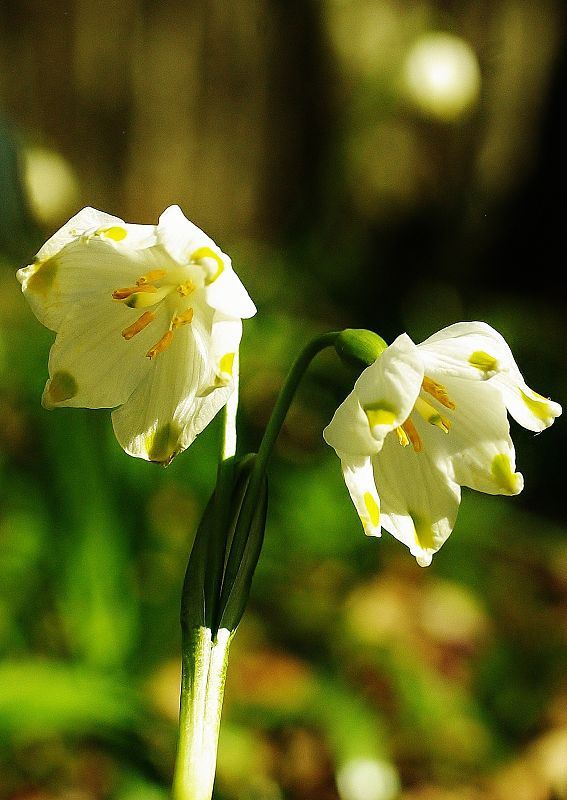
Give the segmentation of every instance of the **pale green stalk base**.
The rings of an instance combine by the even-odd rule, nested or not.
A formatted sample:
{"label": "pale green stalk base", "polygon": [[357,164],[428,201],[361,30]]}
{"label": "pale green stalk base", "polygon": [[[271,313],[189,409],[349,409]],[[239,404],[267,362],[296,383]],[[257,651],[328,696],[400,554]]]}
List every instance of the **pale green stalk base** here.
{"label": "pale green stalk base", "polygon": [[202,627],[194,630],[193,648],[184,648],[178,751],[173,789],[173,800],[211,800],[215,775],[217,749],[229,649],[233,633],[226,629],[220,629],[213,641],[210,628]]}

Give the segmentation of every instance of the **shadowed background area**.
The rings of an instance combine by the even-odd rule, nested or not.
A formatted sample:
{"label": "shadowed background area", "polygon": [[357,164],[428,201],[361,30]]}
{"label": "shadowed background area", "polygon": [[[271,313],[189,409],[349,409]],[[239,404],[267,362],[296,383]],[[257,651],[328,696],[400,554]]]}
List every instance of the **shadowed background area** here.
{"label": "shadowed background area", "polygon": [[[219,430],[215,423],[167,469],[126,457],[113,438],[108,411],[44,410],[39,404],[53,335],[35,320],[14,277],[49,235],[86,204],[135,222],[154,223],[166,206],[176,203],[228,253],[259,309],[246,325],[241,355],[241,452],[256,449],[279,388],[293,358],[314,334],[345,327],[368,327],[391,341],[404,330],[417,342],[455,320],[483,319],[505,335],[530,386],[564,404],[567,391],[563,238],[566,130],[564,121],[566,19],[561,1],[279,0],[122,0],[2,0],[0,15],[0,800],[166,800],[174,760],[179,688],[179,603],[182,580],[196,524],[214,483]],[[534,800],[567,798],[567,541],[564,517],[564,420],[539,437],[510,424],[526,489],[517,498],[489,497],[466,490],[454,533],[426,571],[393,538],[366,539],[344,488],[337,459],[320,434],[357,376],[326,353],[314,363],[288,416],[272,466],[268,529],[248,608],[232,648],[215,794],[218,800]]]}

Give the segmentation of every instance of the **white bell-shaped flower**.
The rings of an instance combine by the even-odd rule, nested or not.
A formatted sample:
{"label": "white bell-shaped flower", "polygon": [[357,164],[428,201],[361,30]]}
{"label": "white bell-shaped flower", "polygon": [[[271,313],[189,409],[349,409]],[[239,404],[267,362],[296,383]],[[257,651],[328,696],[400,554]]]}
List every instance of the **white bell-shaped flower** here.
{"label": "white bell-shaped flower", "polygon": [[452,531],[460,503],[461,485],[490,494],[516,495],[523,489],[523,476],[516,472],[514,447],[510,436],[507,412],[522,426],[537,433],[551,425],[562,409],[559,405],[528,388],[503,337],[483,322],[454,323],[416,346],[406,333],[398,337],[357,379],[354,389],[338,409],[323,435],[341,460],[345,482],[367,535],[380,535],[382,526],[408,547],[421,566],[427,566]]}
{"label": "white bell-shaped flower", "polygon": [[84,208],[45,243],[31,265],[17,272],[24,293],[39,321],[57,333],[49,358],[49,377],[42,399],[46,407],[70,406],[94,408],[113,407],[112,422],[122,448],[132,455],[165,464],[188,446],[224,405],[233,389],[232,369],[242,334],[242,318],[252,317],[256,309],[227,257],[203,231],[186,219],[178,206],[171,206],[161,215],[157,226],[131,224],[92,208]]}

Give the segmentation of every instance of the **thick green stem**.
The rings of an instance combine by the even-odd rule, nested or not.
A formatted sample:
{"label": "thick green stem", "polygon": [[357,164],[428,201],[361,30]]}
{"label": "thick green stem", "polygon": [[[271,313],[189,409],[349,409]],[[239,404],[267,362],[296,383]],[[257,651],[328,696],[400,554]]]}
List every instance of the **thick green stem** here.
{"label": "thick green stem", "polygon": [[227,543],[226,539],[234,478],[234,458],[236,450],[236,420],[238,405],[238,363],[235,359],[233,375],[235,388],[222,412],[222,429],[216,487],[210,515],[206,512],[197,534],[187,572],[182,598],[182,672],[178,746],[173,785],[173,800],[211,800],[216,767],[216,756],[229,648],[233,632],[225,629],[217,630],[213,623],[218,607]]}
{"label": "thick green stem", "polygon": [[230,528],[230,514],[234,512],[234,459],[236,448],[236,422],[237,400],[234,396],[224,411],[224,431],[215,494],[204,515],[196,539],[184,586],[182,617],[183,638],[182,685],[178,749],[173,790],[173,800],[211,800],[215,775],[217,746],[230,642],[238,624],[248,595],[250,582],[260,550],[265,522],[267,498],[266,479],[267,463],[298,386],[312,359],[323,349],[336,343],[338,333],[327,333],[311,341],[292,365],[275,405],[248,480],[227,559],[227,535]]}
{"label": "thick green stem", "polygon": [[205,613],[207,625],[213,629],[218,607],[225,563],[227,543],[226,538],[231,510],[231,500],[234,483],[234,465],[237,443],[236,423],[239,398],[239,365],[237,352],[233,366],[234,389],[222,411],[222,428],[216,484],[215,488],[213,530],[209,534],[209,541],[207,549],[207,561],[204,590],[205,596]]}
{"label": "thick green stem", "polygon": [[218,739],[220,727],[222,706],[229,651],[233,633],[225,629],[220,629],[213,638],[210,628],[201,627],[193,629],[193,637],[188,637],[184,647],[182,669],[182,683],[178,751],[173,790],[173,800],[211,800],[215,776]]}

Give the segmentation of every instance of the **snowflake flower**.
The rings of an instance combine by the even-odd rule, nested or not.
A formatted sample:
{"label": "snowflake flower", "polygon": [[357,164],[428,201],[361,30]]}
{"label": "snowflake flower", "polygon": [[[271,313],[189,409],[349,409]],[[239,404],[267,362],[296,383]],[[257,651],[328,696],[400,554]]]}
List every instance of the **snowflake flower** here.
{"label": "snowflake flower", "polygon": [[523,476],[516,471],[514,447],[509,432],[507,412],[522,426],[537,433],[550,426],[561,411],[561,406],[528,388],[503,337],[486,324],[479,322],[453,324],[416,346],[407,334],[402,334],[363,372],[323,433],[340,458],[345,482],[367,534],[380,535],[382,526],[408,547],[420,565],[427,567],[454,527],[460,501],[461,485],[490,494],[516,495],[523,489]]}
{"label": "snowflake flower", "polygon": [[166,464],[189,445],[224,405],[233,389],[232,371],[242,332],[242,319],[254,315],[256,308],[231,266],[231,261],[203,231],[186,219],[178,206],[171,206],[160,217],[157,225],[127,224],[117,217],[85,207],[45,243],[31,265],[17,272],[24,293],[39,321],[57,333],[49,358],[49,377],[41,400],[48,409],[60,406],[111,408],[114,431],[122,447],[131,455]]}

